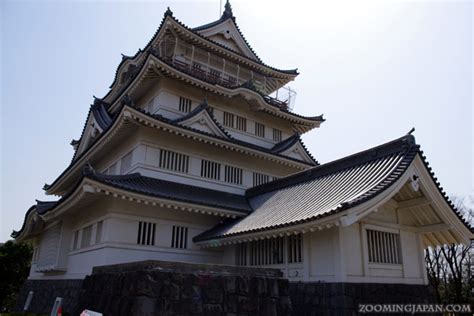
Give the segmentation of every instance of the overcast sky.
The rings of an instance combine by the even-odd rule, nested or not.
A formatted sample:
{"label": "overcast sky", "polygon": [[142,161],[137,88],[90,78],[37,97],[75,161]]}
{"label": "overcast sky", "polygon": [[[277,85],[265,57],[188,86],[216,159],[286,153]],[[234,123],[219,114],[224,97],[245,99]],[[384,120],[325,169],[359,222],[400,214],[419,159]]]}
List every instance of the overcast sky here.
{"label": "overcast sky", "polygon": [[[265,63],[283,69],[298,68],[301,73],[291,85],[297,92],[295,111],[304,115],[324,115],[327,120],[321,127],[306,134],[303,138],[308,148],[320,162],[326,162],[382,143],[401,136],[416,126],[415,135],[445,190],[451,195],[467,196],[473,192],[472,18],[473,7],[470,1],[274,1],[244,1],[233,0],[231,4],[239,26],[250,44]],[[93,95],[103,97],[107,92],[122,54],[132,55],[149,41],[159,25],[166,7],[170,6],[176,17],[192,28],[219,18],[219,0],[215,1],[126,2],[1,1],[1,61],[0,65],[1,127],[0,242],[8,239],[12,229],[20,229],[26,210],[38,199],[52,199],[42,193],[43,184],[52,182],[70,162],[73,152],[70,141],[79,138]]]}

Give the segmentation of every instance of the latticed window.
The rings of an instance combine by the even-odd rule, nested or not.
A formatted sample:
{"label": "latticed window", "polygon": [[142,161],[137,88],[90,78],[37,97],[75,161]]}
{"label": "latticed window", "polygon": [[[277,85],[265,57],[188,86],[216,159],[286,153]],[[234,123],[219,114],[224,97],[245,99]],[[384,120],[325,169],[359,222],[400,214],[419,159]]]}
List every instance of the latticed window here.
{"label": "latticed window", "polygon": [[247,129],[247,122],[246,118],[240,116],[236,116],[236,128],[237,130],[246,131]]}
{"label": "latticed window", "polygon": [[278,238],[275,238],[259,240],[248,243],[248,247],[249,251],[248,255],[249,257],[249,265],[265,265],[280,264],[284,262],[284,240],[283,236]]}
{"label": "latticed window", "polygon": [[159,167],[165,169],[184,173],[188,173],[189,169],[189,156],[171,151],[161,149],[160,152]]}
{"label": "latticed window", "polygon": [[264,138],[265,136],[265,125],[257,122],[255,122],[255,135]]}
{"label": "latticed window", "polygon": [[241,185],[242,183],[243,174],[243,170],[240,168],[229,166],[226,165],[225,168],[225,174],[224,181],[230,183]]}
{"label": "latticed window", "polygon": [[156,223],[146,222],[140,221],[138,226],[137,243],[137,244],[142,245],[154,245],[155,243]]}
{"label": "latticed window", "polygon": [[237,261],[237,265],[244,266],[248,265],[247,264],[247,243],[241,243],[237,245],[237,257],[236,255]]}
{"label": "latticed window", "polygon": [[172,229],[171,247],[174,248],[179,248],[183,249],[187,248],[188,228],[189,227],[177,226],[173,226]]}
{"label": "latticed window", "polygon": [[121,160],[120,174],[124,174],[131,168],[132,164],[132,152],[130,152],[124,156],[123,157]]}
{"label": "latticed window", "polygon": [[294,235],[288,236],[288,263],[295,263],[302,262],[302,236],[303,235],[299,234],[298,235]]}
{"label": "latticed window", "polygon": [[82,232],[81,247],[81,248],[86,247],[91,245],[92,229],[92,225],[88,225],[90,226],[85,227]]}
{"label": "latticed window", "polygon": [[280,142],[282,139],[282,131],[274,128],[273,131],[273,140],[277,142]]}
{"label": "latticed window", "polygon": [[268,182],[271,181],[271,177],[268,175],[267,175],[260,173],[254,172],[253,175],[253,186],[255,186],[263,184]]}
{"label": "latticed window", "polygon": [[228,112],[224,112],[223,115],[223,124],[224,126],[234,128],[234,114]]}
{"label": "latticed window", "polygon": [[221,164],[219,163],[206,160],[202,160],[201,163],[201,177],[218,180],[220,179],[220,176]]}
{"label": "latticed window", "polygon": [[186,113],[190,112],[191,110],[192,101],[190,99],[182,97],[180,97],[179,100],[179,111]]}
{"label": "latticed window", "polygon": [[391,233],[382,231],[374,230],[367,230],[368,254],[369,258],[369,262],[374,263],[397,264],[401,264],[402,262],[401,258],[400,235],[396,233]]}

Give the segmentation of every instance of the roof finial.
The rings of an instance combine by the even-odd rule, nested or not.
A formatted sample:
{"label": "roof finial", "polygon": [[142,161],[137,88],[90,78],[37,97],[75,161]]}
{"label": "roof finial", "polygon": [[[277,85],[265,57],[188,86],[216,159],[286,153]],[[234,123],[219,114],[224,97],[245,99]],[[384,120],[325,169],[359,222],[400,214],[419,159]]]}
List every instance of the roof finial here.
{"label": "roof finial", "polygon": [[233,15],[232,8],[229,2],[229,0],[227,0],[225,5],[225,9],[222,15],[221,19],[231,18],[235,19],[235,17]]}
{"label": "roof finial", "polygon": [[172,18],[173,14],[173,13],[170,9],[170,7],[167,7],[167,9],[164,14],[164,17],[171,16]]}
{"label": "roof finial", "polygon": [[409,135],[413,135],[411,134],[415,131],[415,127],[411,127],[413,128],[406,134]]}

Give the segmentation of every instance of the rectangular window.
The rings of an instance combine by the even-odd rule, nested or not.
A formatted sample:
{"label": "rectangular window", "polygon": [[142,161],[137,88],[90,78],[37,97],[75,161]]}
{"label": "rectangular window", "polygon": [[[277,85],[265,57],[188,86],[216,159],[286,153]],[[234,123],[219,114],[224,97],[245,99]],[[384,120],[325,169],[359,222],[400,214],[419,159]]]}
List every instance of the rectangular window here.
{"label": "rectangular window", "polygon": [[255,122],[255,135],[264,138],[265,136],[265,125],[257,122]]}
{"label": "rectangular window", "polygon": [[132,152],[130,152],[124,156],[121,161],[120,175],[121,174],[125,174],[131,168],[132,164]]}
{"label": "rectangular window", "polygon": [[248,245],[249,265],[253,266],[264,265],[280,264],[284,263],[284,237],[275,238],[253,241],[249,242]]}
{"label": "rectangular window", "polygon": [[221,74],[221,72],[217,70],[211,68],[209,71],[209,75],[213,78],[217,79],[220,78]]}
{"label": "rectangular window", "polygon": [[180,97],[179,100],[179,110],[180,112],[189,113],[191,110],[192,101],[190,99],[182,97]]}
{"label": "rectangular window", "polygon": [[79,230],[76,230],[74,233],[73,239],[73,243],[72,250],[77,250],[79,245],[78,246],[79,240]]}
{"label": "rectangular window", "polygon": [[225,165],[225,174],[224,181],[230,183],[241,185],[242,185],[243,171],[241,168],[239,168]]}
{"label": "rectangular window", "polygon": [[151,245],[151,246],[155,245],[155,243],[156,223],[146,222],[144,222],[140,221],[138,227],[137,240],[137,244],[142,245]]}
{"label": "rectangular window", "polygon": [[253,186],[255,186],[263,184],[268,182],[271,181],[272,177],[271,176],[260,173],[254,172],[253,175]]}
{"label": "rectangular window", "polygon": [[172,228],[172,232],[171,247],[174,248],[186,249],[187,248],[188,228],[189,227],[177,226],[173,226]]}
{"label": "rectangular window", "polygon": [[103,222],[101,221],[97,223],[96,235],[96,239],[95,243],[100,243],[102,238],[102,230]]}
{"label": "rectangular window", "polygon": [[392,233],[375,230],[367,230],[368,252],[369,258],[369,262],[373,263],[396,264],[401,264],[402,262],[401,258],[400,235],[396,233]]}
{"label": "rectangular window", "polygon": [[228,112],[224,112],[223,117],[223,124],[224,126],[234,128],[234,114]]}
{"label": "rectangular window", "polygon": [[171,151],[160,149],[159,167],[161,168],[184,173],[189,173],[189,156]]}
{"label": "rectangular window", "polygon": [[221,180],[220,179],[221,164],[219,163],[206,160],[202,160],[201,163],[201,177],[217,180]]}
{"label": "rectangular window", "polygon": [[237,261],[237,265],[243,266],[247,266],[247,243],[241,243],[237,245],[237,257],[236,255]]}
{"label": "rectangular window", "polygon": [[302,236],[303,235],[299,234],[298,235],[294,235],[288,236],[287,241],[288,239],[288,263],[297,263],[302,262]]}
{"label": "rectangular window", "polygon": [[91,245],[92,229],[92,225],[88,225],[90,226],[85,227],[82,232],[81,247],[82,248],[87,247]]}
{"label": "rectangular window", "polygon": [[246,118],[240,116],[236,116],[236,129],[245,132],[247,129],[247,122]]}
{"label": "rectangular window", "polygon": [[273,128],[273,140],[277,142],[281,142],[282,138],[282,131],[277,129]]}

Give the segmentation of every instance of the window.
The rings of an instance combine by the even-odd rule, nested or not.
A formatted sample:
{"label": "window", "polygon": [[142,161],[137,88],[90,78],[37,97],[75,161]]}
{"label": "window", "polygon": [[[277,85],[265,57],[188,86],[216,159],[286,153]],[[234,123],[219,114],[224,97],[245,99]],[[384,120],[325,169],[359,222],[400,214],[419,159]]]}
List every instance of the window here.
{"label": "window", "polygon": [[229,166],[226,165],[225,168],[225,177],[224,181],[230,183],[241,185],[242,185],[243,170],[240,168]]}
{"label": "window", "polygon": [[186,249],[187,247],[188,227],[178,226],[173,226],[172,230],[172,234],[171,247],[173,248],[177,248]]}
{"label": "window", "polygon": [[218,180],[220,180],[220,176],[221,164],[219,163],[206,160],[202,160],[201,163],[201,177]]}
{"label": "window", "polygon": [[189,156],[171,151],[165,150],[160,150],[159,167],[165,169],[184,173],[188,173],[189,169]]}
{"label": "window", "polygon": [[124,156],[121,161],[121,163],[120,174],[124,174],[131,168],[132,164],[132,152],[130,152]]}
{"label": "window", "polygon": [[82,248],[86,247],[91,245],[92,229],[92,225],[88,225],[90,226],[85,227],[82,232],[81,247]]}
{"label": "window", "polygon": [[102,230],[103,222],[101,221],[97,223],[96,234],[96,239],[95,243],[97,243],[101,242],[102,236]]}
{"label": "window", "polygon": [[236,116],[236,129],[243,131],[246,131],[247,129],[247,122],[246,118],[240,116]]}
{"label": "window", "polygon": [[375,230],[367,230],[368,252],[369,258],[369,262],[374,263],[397,264],[401,264],[400,239],[399,234],[386,232]]}
{"label": "window", "polygon": [[156,223],[146,222],[144,222],[140,221],[138,226],[137,243],[137,244],[142,245],[149,245],[153,246],[155,243],[155,241]]}
{"label": "window", "polygon": [[255,135],[264,138],[265,136],[265,126],[263,124],[256,122],[255,123]]}
{"label": "window", "polygon": [[192,101],[189,99],[188,98],[180,97],[179,100],[179,111],[181,112],[188,113],[191,111],[191,107]]}
{"label": "window", "polygon": [[275,238],[253,241],[248,244],[249,248],[249,265],[265,265],[280,264],[284,262],[284,237]]}
{"label": "window", "polygon": [[237,245],[237,257],[236,255],[237,261],[237,265],[244,266],[248,265],[247,264],[247,243],[241,243]]}
{"label": "window", "polygon": [[271,177],[268,175],[263,174],[255,172],[253,174],[253,186],[255,186],[263,184],[268,182],[271,181]]}
{"label": "window", "polygon": [[209,71],[210,76],[216,79],[220,78],[221,74],[221,72],[217,70],[211,68]]}
{"label": "window", "polygon": [[74,232],[73,241],[72,251],[73,250],[77,250],[79,246],[78,244],[79,242],[79,230],[78,230]]}
{"label": "window", "polygon": [[280,142],[282,139],[282,131],[277,129],[273,128],[273,140],[277,142]]}
{"label": "window", "polygon": [[229,127],[234,128],[234,114],[228,112],[224,112],[223,118],[223,125]]}
{"label": "window", "polygon": [[299,234],[298,235],[294,235],[288,236],[288,263],[295,263],[302,262],[302,236],[303,235]]}

